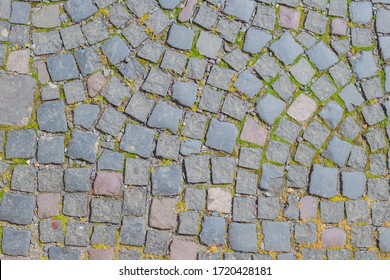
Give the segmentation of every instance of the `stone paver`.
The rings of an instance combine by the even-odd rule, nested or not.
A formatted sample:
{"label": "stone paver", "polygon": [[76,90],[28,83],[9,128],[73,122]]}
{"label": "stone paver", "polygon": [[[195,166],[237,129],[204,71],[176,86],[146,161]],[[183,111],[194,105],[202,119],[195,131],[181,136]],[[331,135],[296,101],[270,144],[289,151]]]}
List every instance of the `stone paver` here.
{"label": "stone paver", "polygon": [[0,5],[0,219],[2,223],[1,258],[121,260],[159,259],[190,260],[200,259],[255,260],[310,260],[387,259],[390,250],[389,161],[388,148],[390,103],[387,96],[390,91],[390,1],[299,0],[71,0],[41,1],[1,0]]}

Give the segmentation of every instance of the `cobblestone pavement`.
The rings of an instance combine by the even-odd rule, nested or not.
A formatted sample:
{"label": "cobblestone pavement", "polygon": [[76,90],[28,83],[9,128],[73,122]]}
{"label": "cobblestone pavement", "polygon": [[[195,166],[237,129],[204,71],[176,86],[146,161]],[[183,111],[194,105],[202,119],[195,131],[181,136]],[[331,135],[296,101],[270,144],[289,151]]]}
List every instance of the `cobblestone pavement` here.
{"label": "cobblestone pavement", "polygon": [[389,139],[390,135],[390,1],[308,0],[122,0],[15,1],[0,0],[0,214],[1,258],[62,259],[390,259]]}

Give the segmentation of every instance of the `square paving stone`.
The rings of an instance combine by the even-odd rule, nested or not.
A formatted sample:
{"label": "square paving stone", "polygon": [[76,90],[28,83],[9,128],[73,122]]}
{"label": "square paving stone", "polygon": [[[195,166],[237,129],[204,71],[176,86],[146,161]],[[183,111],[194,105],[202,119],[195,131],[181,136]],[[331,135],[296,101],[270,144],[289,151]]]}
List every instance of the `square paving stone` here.
{"label": "square paving stone", "polygon": [[323,42],[322,41],[318,43],[307,52],[307,54],[311,62],[316,66],[319,71],[324,71],[338,62],[338,58],[336,54]]}
{"label": "square paving stone", "polygon": [[191,79],[199,80],[203,79],[205,73],[207,62],[206,60],[197,58],[191,57],[188,62],[187,67],[187,77]]}
{"label": "square paving stone", "polygon": [[356,78],[360,80],[362,79],[369,78],[377,74],[378,68],[376,64],[374,56],[372,52],[370,51],[363,51],[353,58],[352,56],[349,60],[352,66],[353,71],[356,76]]}
{"label": "square paving stone", "polygon": [[117,77],[113,76],[110,81],[107,85],[102,93],[102,95],[107,101],[115,106],[120,106],[123,101],[126,97],[130,97],[130,90],[128,86],[122,82]]}
{"label": "square paving stone", "polygon": [[72,249],[68,247],[65,247],[51,246],[48,251],[48,255],[50,260],[80,260],[81,258],[81,253],[80,251],[76,249]]}
{"label": "square paving stone", "polygon": [[390,11],[383,8],[381,8],[377,10],[376,19],[376,31],[382,33],[390,33],[390,26],[389,22],[390,16]]}
{"label": "square paving stone", "polygon": [[239,76],[237,80],[234,85],[241,92],[245,94],[249,97],[252,98],[262,89],[263,85],[263,83],[255,76],[248,70],[244,70]]}
{"label": "square paving stone", "polygon": [[130,10],[132,12],[138,17],[140,17],[154,9],[154,8],[157,4],[155,0],[130,0],[132,1],[127,1],[126,4],[127,6]]}
{"label": "square paving stone", "polygon": [[24,50],[18,50],[10,52],[7,59],[6,68],[9,72],[15,72],[21,74],[28,74],[29,72],[29,68],[30,50],[26,49]]}
{"label": "square paving stone", "polygon": [[220,50],[222,46],[222,39],[218,36],[202,30],[196,44],[196,48],[200,54],[212,59],[216,59]]}
{"label": "square paving stone", "polygon": [[59,215],[59,211],[60,201],[61,198],[59,193],[39,193],[37,196],[37,200],[38,216],[41,218],[47,218]]}
{"label": "square paving stone", "polygon": [[367,201],[363,200],[355,200],[351,201],[346,201],[345,204],[346,212],[346,216],[348,223],[365,223],[369,221],[370,217],[370,210]]}
{"label": "square paving stone", "polygon": [[290,9],[286,7],[282,6],[279,11],[279,26],[285,28],[289,29],[298,30],[299,26],[300,18],[300,13],[298,10]]}
{"label": "square paving stone", "polygon": [[345,250],[328,250],[327,253],[328,260],[350,260],[351,258],[351,253],[349,250],[343,249]]}
{"label": "square paving stone", "polygon": [[251,117],[248,117],[245,122],[244,126],[242,129],[240,137],[243,141],[251,143],[256,145],[263,146],[265,145],[268,135],[268,131],[255,120]]}
{"label": "square paving stone", "polygon": [[211,158],[211,168],[212,180],[213,184],[226,184],[233,183],[234,178],[234,174],[235,164],[234,159],[230,157],[215,157]]}
{"label": "square paving stone", "polygon": [[309,169],[303,166],[297,165],[290,165],[288,170],[287,177],[287,186],[295,188],[299,188],[306,189],[308,185],[309,173]]}
{"label": "square paving stone", "polygon": [[178,201],[177,198],[153,198],[151,204],[149,216],[149,226],[154,228],[163,229],[176,229],[177,224],[177,220],[176,207]]}
{"label": "square paving stone", "polygon": [[362,197],[365,193],[365,187],[367,179],[363,172],[342,172],[341,174],[342,188],[342,192],[343,196],[345,196],[351,199],[356,199]]}
{"label": "square paving stone", "polygon": [[293,37],[289,32],[285,32],[279,39],[273,42],[270,46],[271,51],[273,52],[278,59],[282,61],[285,65],[289,65],[293,63],[297,57],[303,53],[303,50],[301,46],[297,43]]}
{"label": "square paving stone", "polygon": [[66,50],[68,50],[76,48],[80,46],[85,43],[85,40],[79,24],[77,24],[64,28],[60,29],[60,32],[63,43]]}
{"label": "square paving stone", "polygon": [[75,56],[77,63],[82,75],[85,76],[92,74],[102,68],[102,64],[100,59],[98,55],[95,50],[92,49],[94,48],[86,48],[75,52]]}
{"label": "square paving stone", "polygon": [[206,116],[196,113],[190,112],[185,113],[184,124],[181,134],[188,137],[195,139],[199,139],[200,140],[204,138],[204,133],[206,125],[208,120]]}
{"label": "square paving stone", "polygon": [[297,243],[304,244],[309,244],[316,243],[317,241],[317,226],[315,223],[311,222],[306,223],[299,224],[298,222],[295,226],[295,239]]}
{"label": "square paving stone", "polygon": [[142,43],[144,41],[149,38],[148,37],[148,36],[145,32],[145,28],[138,25],[136,21],[133,21],[130,25],[124,28],[123,27],[122,33],[123,35],[133,48],[135,48],[139,47]]}
{"label": "square paving stone", "polygon": [[97,135],[79,130],[72,130],[72,137],[69,142],[68,149],[68,155],[70,158],[84,160],[93,163],[96,161],[97,149],[97,144],[99,137]]}
{"label": "square paving stone", "polygon": [[112,24],[117,28],[119,28],[122,26],[132,18],[132,17],[125,7],[121,4],[120,3],[113,5],[109,11],[109,19]]}
{"label": "square paving stone", "polygon": [[31,8],[31,6],[29,3],[25,3],[17,1],[13,1],[11,6],[12,10],[11,15],[9,19],[11,23],[18,24],[27,24],[29,20]]}
{"label": "square paving stone", "polygon": [[318,200],[314,197],[310,196],[306,196],[302,198],[301,197],[299,204],[300,214],[300,218],[306,220],[314,218],[316,219],[317,218],[318,206]]}
{"label": "square paving stone", "polygon": [[66,82],[63,87],[67,104],[73,104],[79,102],[81,102],[85,100],[85,92],[83,84],[81,80],[72,80],[74,81]]}
{"label": "square paving stone", "polygon": [[172,81],[172,77],[168,74],[163,72],[160,70],[156,68],[151,68],[147,77],[147,78],[141,88],[145,91],[152,93],[157,94],[161,96],[166,96],[168,90],[171,85]]}
{"label": "square paving stone", "polygon": [[390,250],[390,230],[387,228],[379,228],[379,247],[381,251],[385,252],[389,252]]}
{"label": "square paving stone", "polygon": [[37,55],[53,54],[61,52],[62,47],[62,43],[59,31],[57,30],[53,30],[53,31],[37,33],[33,33],[32,37],[34,48],[34,54]]}
{"label": "square paving stone", "polygon": [[57,136],[53,137],[41,137],[38,142],[38,152],[37,154],[38,162],[46,164],[48,163],[59,164],[63,163],[65,160],[64,149],[65,151],[64,142],[64,137],[62,136]]}
{"label": "square paving stone", "polygon": [[238,34],[241,27],[241,23],[236,21],[232,21],[226,18],[221,18],[218,22],[216,30],[220,33],[223,38],[229,42],[233,43],[235,40]]}
{"label": "square paving stone", "polygon": [[177,159],[179,155],[180,143],[180,139],[178,136],[170,135],[163,133],[162,132],[159,136],[157,143],[155,154],[158,158],[159,157],[176,160]]}
{"label": "square paving stone", "polygon": [[227,0],[223,12],[228,15],[231,15],[238,18],[240,20],[247,22],[249,22],[250,18],[251,18],[256,6],[255,2],[251,0]]}
{"label": "square paving stone", "polygon": [[247,252],[258,253],[257,242],[257,237],[256,224],[231,223],[229,226],[229,243],[231,248],[236,251]]}
{"label": "square paving stone", "polygon": [[351,19],[351,21],[355,23],[368,24],[370,21],[372,17],[372,4],[369,2],[354,2],[349,4],[349,11]]}
{"label": "square paving stone", "polygon": [[353,146],[351,150],[351,153],[349,157],[347,165],[356,169],[360,171],[364,170],[367,162],[367,159],[366,150],[362,148],[355,146]]}
{"label": "square paving stone", "polygon": [[127,118],[125,115],[119,112],[112,107],[110,106],[105,109],[99,121],[96,126],[99,129],[104,132],[113,136],[117,136],[119,133]]}
{"label": "square paving stone", "polygon": [[69,0],[71,1],[67,1],[64,7],[66,11],[69,15],[71,18],[73,22],[79,22],[91,16],[96,12],[98,11],[98,10],[91,0]]}
{"label": "square paving stone", "polygon": [[178,130],[180,121],[183,113],[182,110],[175,107],[165,102],[159,101],[156,105],[153,110],[148,120],[148,125],[152,127],[156,128],[169,129],[172,133],[176,134]]}
{"label": "square paving stone", "polygon": [[[388,36],[384,37],[379,37],[378,42],[379,40],[379,46],[381,53],[382,58],[386,61],[389,61],[390,59],[390,37]],[[10,36],[10,42],[11,40],[11,34]],[[12,33],[12,30],[11,31]]]}
{"label": "square paving stone", "polygon": [[325,223],[338,223],[342,221],[345,217],[344,216],[344,202],[321,202],[320,204],[321,208],[320,213],[321,211],[321,221]]}
{"label": "square paving stone", "polygon": [[119,36],[116,36],[110,39],[102,45],[102,50],[107,57],[111,64],[115,65],[122,61],[124,61],[126,57],[130,55],[130,50],[127,46]]}
{"label": "square paving stone", "polygon": [[340,122],[343,116],[343,108],[335,101],[330,101],[330,102],[326,104],[319,114],[326,122],[326,123],[334,129],[336,129],[336,128]]}
{"label": "square paving stone", "polygon": [[257,5],[256,13],[253,19],[253,20],[252,24],[258,27],[272,31],[274,28],[276,20],[276,14],[275,10],[271,7],[263,5]]}
{"label": "square paving stone", "polygon": [[223,95],[223,92],[219,91],[217,91],[206,86],[205,86],[202,93],[199,104],[199,108],[206,111],[214,113],[217,113],[219,110]]}
{"label": "square paving stone", "polygon": [[237,97],[232,94],[229,94],[225,97],[224,102],[222,108],[222,112],[227,115],[233,118],[242,121],[245,116],[247,109],[248,111],[248,106],[245,101],[241,100],[241,98]]}
{"label": "square paving stone", "polygon": [[135,250],[130,250],[128,251],[119,251],[118,254],[118,260],[140,260],[141,258],[141,253],[139,251]]}
{"label": "square paving stone", "polygon": [[141,58],[149,61],[153,63],[158,63],[158,62],[164,53],[166,49],[164,46],[159,43],[155,42],[151,40],[147,40],[141,48],[137,53],[137,56]]}
{"label": "square paving stone", "polygon": [[171,46],[175,48],[188,51],[191,50],[193,41],[195,36],[195,34],[194,30],[185,27],[180,25],[174,24],[173,24],[170,29],[168,35],[167,43]]}
{"label": "square paving stone", "polygon": [[209,182],[210,180],[210,172],[209,163],[210,159],[209,156],[197,155],[191,155],[193,156],[186,157],[184,160],[185,171],[186,175],[186,179],[188,183],[200,183]]}
{"label": "square paving stone", "polygon": [[386,140],[384,134],[381,130],[375,129],[366,134],[365,137],[370,147],[371,152],[374,152],[383,148],[387,146]]}
{"label": "square paving stone", "polygon": [[147,192],[146,188],[142,188],[136,187],[137,188],[129,189],[125,189],[124,194],[123,211],[124,215],[139,216],[144,216],[147,211]]}
{"label": "square paving stone", "polygon": [[269,164],[264,164],[263,166],[261,179],[260,182],[260,187],[265,190],[269,190],[275,192],[279,192],[281,189],[283,182],[284,172],[284,168],[282,167]]}
{"label": "square paving stone", "polygon": [[342,247],[345,245],[346,241],[346,234],[344,230],[339,228],[333,227],[335,228],[328,228],[324,230],[321,237],[322,243],[323,248],[325,249],[331,247]]}
{"label": "square paving stone", "polygon": [[166,50],[161,64],[161,68],[167,70],[171,70],[175,72],[180,75],[182,75],[187,63],[187,56],[183,54],[174,51],[168,50]]}
{"label": "square paving stone", "polygon": [[200,153],[202,143],[198,140],[186,140],[180,143],[180,154],[185,156],[193,154],[197,154]]}
{"label": "square paving stone", "polygon": [[382,97],[384,94],[384,90],[381,83],[380,79],[376,77],[376,78],[371,79],[363,81],[361,84],[363,91],[365,95],[366,99],[370,100]]}
{"label": "square paving stone", "polygon": [[367,181],[368,195],[369,199],[374,200],[380,200],[387,201],[389,198],[389,192],[390,188],[388,180],[384,179],[368,179]]}
{"label": "square paving stone", "polygon": [[9,222],[9,223],[21,225],[26,225],[31,223],[34,214],[34,210],[36,206],[36,199],[34,196],[18,194],[10,193],[6,192],[0,203],[0,220]]}
{"label": "square paving stone", "polygon": [[145,221],[141,218],[136,218],[124,216],[123,221],[120,233],[120,241],[118,241],[122,244],[136,246],[143,246],[145,242],[146,228]]}
{"label": "square paving stone", "polygon": [[306,129],[302,137],[313,145],[318,149],[324,144],[330,133],[330,132],[326,127],[322,125],[317,121],[315,119]]}
{"label": "square paving stone", "polygon": [[16,256],[28,256],[31,238],[32,234],[30,230],[19,230],[7,227],[4,227],[2,231],[2,251],[5,255]]}
{"label": "square paving stone", "polygon": [[247,64],[249,60],[249,57],[239,49],[237,48],[235,49],[224,56],[223,59],[225,62],[235,70],[238,71],[242,70]]}
{"label": "square paving stone", "polygon": [[214,65],[207,80],[207,84],[212,85],[210,86],[216,87],[223,90],[228,90],[229,86],[229,85],[235,74],[233,70],[222,68],[215,65]]}
{"label": "square paving stone", "polygon": [[125,181],[124,179],[125,184],[136,185],[148,185],[149,181],[149,172],[150,164],[147,160],[127,158],[126,160],[125,175]]}
{"label": "square paving stone", "polygon": [[324,260],[325,256],[325,250],[312,249],[308,248],[303,248],[302,251],[302,259],[305,260]]}
{"label": "square paving stone", "polygon": [[283,101],[269,94],[266,94],[257,102],[256,107],[256,111],[260,118],[266,122],[267,124],[272,125],[280,114],[281,114],[285,107],[285,105]]}
{"label": "square paving stone", "polygon": [[336,88],[330,80],[326,75],[323,75],[315,81],[311,87],[311,89],[314,93],[320,100],[322,102],[324,102],[328,99],[336,92]]}
{"label": "square paving stone", "polygon": [[307,32],[306,31],[302,31],[296,38],[301,45],[305,47],[303,48],[309,49],[315,45],[318,40],[313,36]]}
{"label": "square paving stone", "polygon": [[276,77],[281,70],[281,69],[275,58],[271,56],[267,53],[264,53],[254,65],[254,69],[265,81],[269,82],[272,78]]}
{"label": "square paving stone", "polygon": [[303,58],[302,57],[299,61],[290,68],[290,71],[293,76],[299,83],[303,85],[307,85],[311,80],[315,74],[315,71],[307,60]]}
{"label": "square paving stone", "polygon": [[37,145],[36,136],[36,132],[32,129],[25,130],[15,130],[8,132],[7,136],[7,140],[5,150],[7,159],[16,158],[31,158],[35,157]]}
{"label": "square paving stone", "polygon": [[238,222],[254,222],[256,218],[256,202],[255,198],[251,197],[239,197],[235,196],[233,200],[233,221]]}
{"label": "square paving stone", "polygon": [[115,246],[116,236],[116,226],[112,226],[108,225],[109,226],[103,225],[95,225],[93,228],[93,232],[91,238],[91,244],[95,245],[100,244],[108,246]]}
{"label": "square paving stone", "polygon": [[184,82],[178,81],[173,84],[172,89],[172,94],[173,98],[179,102],[180,104],[185,106],[192,107],[194,104],[197,98],[197,89],[198,87],[196,83],[192,82]]}
{"label": "square paving stone", "polygon": [[36,191],[37,187],[37,170],[36,168],[31,166],[26,166],[18,165],[14,167],[14,169],[12,175],[11,185],[11,189],[24,192],[33,193]]}
{"label": "square paving stone", "polygon": [[147,231],[146,240],[146,245],[144,251],[144,253],[148,254],[159,255],[164,255],[167,253],[169,245],[171,238],[171,234],[165,231],[155,230],[149,230]]}
{"label": "square paving stone", "polygon": [[306,17],[305,22],[304,28],[309,31],[313,32],[317,34],[322,35],[325,33],[327,24],[329,19],[325,16],[319,13],[309,10],[309,11]]}
{"label": "square paving stone", "polygon": [[258,209],[257,214],[258,218],[262,220],[264,219],[269,220],[277,218],[281,209],[280,203],[280,199],[277,197],[259,197],[258,200]]}
{"label": "square paving stone", "polygon": [[82,217],[87,215],[88,213],[88,193],[66,193],[64,196],[63,206],[63,210],[62,210],[64,215],[76,217]]}
{"label": "square paving stone", "polygon": [[311,165],[313,159],[316,153],[315,150],[301,143],[297,145],[298,146],[294,156],[294,160],[300,163],[309,166],[307,165]]}
{"label": "square paving stone", "polygon": [[364,28],[352,28],[351,31],[352,42],[352,46],[357,47],[371,47],[372,45],[373,35],[371,31],[371,30]]}
{"label": "square paving stone", "polygon": [[338,170],[335,168],[331,168],[323,167],[319,165],[314,165],[313,170],[311,174],[310,181],[310,186],[309,193],[315,195],[326,198],[330,198],[336,196],[338,193]]}
{"label": "square paving stone", "polygon": [[[230,123],[226,122],[221,122],[215,119],[212,119],[209,126],[206,137],[206,141],[205,145],[213,149],[219,150],[228,153],[232,153],[235,145],[238,134],[238,130],[236,126]],[[220,140],[223,139],[223,141]]]}
{"label": "square paving stone", "polygon": [[90,191],[91,183],[90,179],[92,172],[93,171],[89,168],[69,168],[65,170],[64,177],[65,187],[65,191],[70,192],[88,192]]}
{"label": "square paving stone", "polygon": [[225,240],[226,223],[224,218],[220,217],[212,217],[204,216],[202,222],[202,229],[199,236],[200,238],[201,243],[207,245],[207,246],[214,245],[220,245],[224,244]]}
{"label": "square paving stone", "polygon": [[232,195],[230,190],[226,188],[212,188],[208,190],[207,203],[207,210],[212,211],[224,213],[229,213],[231,209],[232,199]]}
{"label": "square paving stone", "polygon": [[37,120],[40,130],[54,133],[59,132],[66,132],[68,129],[65,112],[65,106],[64,102],[60,101],[54,101],[50,102],[44,103],[38,106],[37,113]]}
{"label": "square paving stone", "polygon": [[41,93],[41,97],[43,101],[48,101],[55,100],[60,98],[59,87],[53,84],[51,84],[43,88]]}
{"label": "square paving stone", "polygon": [[331,68],[330,68],[329,72],[332,77],[338,86],[344,86],[350,81],[352,76],[350,67],[345,63],[342,61],[340,62]]}
{"label": "square paving stone", "polygon": [[360,251],[356,251],[354,255],[354,259],[357,260],[376,260],[376,256],[375,252]]}
{"label": "square paving stone", "polygon": [[373,154],[371,155],[370,156],[370,173],[373,175],[382,175],[382,176],[386,175],[387,172],[386,167],[386,155],[382,154]]}
{"label": "square paving stone", "polygon": [[146,122],[153,108],[155,103],[153,100],[149,99],[144,95],[138,92],[135,92],[132,96],[125,110],[126,113],[138,120],[144,123]]}
{"label": "square paving stone", "polygon": [[203,210],[205,209],[206,195],[206,190],[202,189],[191,188],[187,187],[185,193],[185,205],[187,209],[194,210]]}
{"label": "square paving stone", "polygon": [[260,53],[263,48],[271,41],[272,37],[272,35],[259,29],[252,27],[246,31],[246,33],[243,47],[243,51],[244,51],[250,54],[255,54]]}
{"label": "square paving stone", "polygon": [[131,125],[133,124],[128,124],[126,127],[125,133],[122,138],[120,144],[119,148],[124,151],[138,155],[144,158],[148,158],[153,148],[153,146],[155,131],[150,129],[139,126]]}
{"label": "square paving stone", "polygon": [[67,222],[66,226],[65,245],[76,246],[84,247],[88,246],[90,233],[90,225],[85,223],[73,222]]}
{"label": "square paving stone", "polygon": [[281,138],[291,143],[295,142],[302,130],[300,126],[293,122],[285,118],[282,118],[276,131],[275,132],[276,135]]}
{"label": "square paving stone", "polygon": [[390,203],[388,202],[376,202],[372,207],[372,222],[374,226],[381,226],[383,225],[390,220],[390,214],[389,216],[390,207]]}
{"label": "square paving stone", "polygon": [[286,252],[290,251],[291,247],[290,242],[290,232],[289,225],[284,222],[262,222],[262,226],[264,237],[264,250],[269,251]]}
{"label": "square paving stone", "polygon": [[145,23],[147,27],[151,29],[155,35],[158,35],[163,32],[166,28],[172,24],[172,23],[169,17],[160,9],[156,9],[151,13],[149,18],[147,19]]}
{"label": "square paving stone", "polygon": [[270,141],[266,151],[266,156],[267,160],[281,164],[285,164],[289,156],[290,152],[290,146],[281,142],[274,141]]}
{"label": "square paving stone", "polygon": [[351,241],[351,245],[354,247],[361,248],[365,248],[372,247],[374,243],[374,228],[371,226],[355,226],[353,227],[352,228]]}
{"label": "square paving stone", "polygon": [[119,224],[121,219],[122,204],[120,200],[111,199],[107,198],[93,198],[91,202],[91,213],[90,220],[91,222],[106,223]]}
{"label": "square paving stone", "polygon": [[251,148],[241,147],[240,150],[239,160],[238,165],[245,168],[254,169],[259,169],[260,167],[260,163],[262,156],[262,151],[261,149]]}
{"label": "square paving stone", "polygon": [[99,106],[95,105],[87,104],[81,104],[76,108],[75,108],[73,112],[74,112],[74,124],[82,127],[87,129],[91,129],[93,125],[97,122],[99,116],[100,110]]}
{"label": "square paving stone", "polygon": [[235,185],[236,191],[237,193],[253,195],[256,195],[258,187],[258,175],[244,170],[239,169],[237,172],[236,183],[236,187]]}
{"label": "square paving stone", "polygon": [[55,243],[59,242],[63,243],[64,241],[64,231],[62,226],[62,222],[54,220],[44,220],[39,222],[39,231],[40,235],[39,236],[39,240],[43,243]]}
{"label": "square paving stone", "polygon": [[61,55],[57,55],[52,57],[48,57],[46,61],[49,73],[52,80],[53,81],[60,81],[73,79],[78,78],[79,74],[74,57],[70,54],[65,54]]}
{"label": "square paving stone", "polygon": [[323,156],[331,160],[336,163],[339,167],[342,167],[346,162],[350,153],[352,146],[351,144],[345,141],[343,141],[336,137],[333,137],[331,141],[329,143],[325,151],[323,152]]}
{"label": "square paving stone", "polygon": [[59,168],[55,167],[57,168],[53,168],[43,169],[38,171],[38,190],[41,192],[53,192],[58,193],[62,191],[64,187],[63,172],[63,168]]}
{"label": "square paving stone", "polygon": [[179,234],[188,235],[197,235],[198,233],[199,220],[200,214],[196,212],[181,212],[179,218],[179,223],[178,232]]}
{"label": "square paving stone", "polygon": [[351,111],[360,106],[364,101],[363,97],[361,95],[354,84],[348,84],[339,94],[340,98],[342,99],[348,111]]}
{"label": "square paving stone", "polygon": [[105,171],[101,171],[97,172],[96,177],[94,183],[94,194],[99,195],[113,196],[117,196],[122,195],[123,190],[123,178],[122,173],[109,172]]}
{"label": "square paving stone", "polygon": [[362,112],[364,119],[368,125],[374,125],[384,120],[386,117],[384,113],[383,109],[380,104],[377,103],[373,105],[369,105],[362,108]]}
{"label": "square paving stone", "polygon": [[108,150],[104,150],[100,157],[98,161],[98,170],[103,170],[122,171],[123,167],[123,162],[125,157],[122,153],[115,152]]}
{"label": "square paving stone", "polygon": [[183,187],[182,176],[182,172],[181,167],[176,165],[177,166],[162,166],[155,168],[152,174],[152,191],[153,195],[157,195],[168,196],[176,195],[181,193]]}

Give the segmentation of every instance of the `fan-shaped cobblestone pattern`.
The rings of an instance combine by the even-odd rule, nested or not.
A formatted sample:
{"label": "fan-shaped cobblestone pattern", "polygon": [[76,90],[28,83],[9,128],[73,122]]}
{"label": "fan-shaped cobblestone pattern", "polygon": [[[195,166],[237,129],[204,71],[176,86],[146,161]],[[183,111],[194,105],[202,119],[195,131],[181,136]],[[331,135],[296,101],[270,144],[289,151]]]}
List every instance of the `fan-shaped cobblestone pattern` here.
{"label": "fan-shaped cobblestone pattern", "polygon": [[22,1],[0,0],[0,170],[1,199],[0,204],[1,258],[64,259],[389,259],[390,240],[389,160],[390,68],[390,1],[304,0],[112,0]]}

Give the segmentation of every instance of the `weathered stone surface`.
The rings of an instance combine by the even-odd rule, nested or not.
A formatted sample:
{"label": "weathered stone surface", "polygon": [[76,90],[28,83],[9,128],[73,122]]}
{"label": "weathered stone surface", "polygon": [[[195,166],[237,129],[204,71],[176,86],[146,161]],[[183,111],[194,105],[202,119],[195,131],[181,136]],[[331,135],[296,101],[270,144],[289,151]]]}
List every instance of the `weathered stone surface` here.
{"label": "weathered stone surface", "polygon": [[290,251],[291,246],[290,243],[290,232],[288,224],[284,222],[262,222],[262,228],[264,236],[264,249],[267,251],[287,252]]}
{"label": "weathered stone surface", "polygon": [[181,193],[182,189],[182,182],[181,167],[176,165],[172,166],[163,166],[155,168],[152,174],[152,193],[155,195],[169,196],[173,195],[177,195]]}
{"label": "weathered stone surface", "polygon": [[30,230],[19,230],[7,227],[4,227],[2,233],[2,250],[4,254],[12,256],[27,256],[29,251],[31,236],[32,234]]}
{"label": "weathered stone surface", "polygon": [[338,192],[338,188],[337,184],[338,180],[338,170],[335,168],[331,168],[323,167],[319,165],[314,165],[310,180],[310,186],[309,193],[323,197],[328,198],[336,196]]}
{"label": "weathered stone surface", "polygon": [[123,182],[122,174],[111,172],[105,172],[101,171],[97,173],[96,178],[94,182],[94,193],[98,195],[114,196],[121,195],[122,193],[122,180]]}
{"label": "weathered stone surface", "polygon": [[235,125],[227,122],[221,122],[215,119],[212,119],[209,126],[206,137],[206,141],[205,145],[211,148],[229,153],[232,153],[238,134],[238,130]]}
{"label": "weathered stone surface", "polygon": [[177,223],[177,216],[175,212],[176,208],[177,200],[176,198],[164,198],[160,199],[154,198],[151,203],[151,206],[149,216],[149,226],[160,229],[176,229]]}
{"label": "weathered stone surface", "polygon": [[202,229],[200,235],[200,241],[204,244],[208,246],[213,245],[219,245],[224,243],[225,241],[225,237],[226,223],[223,217],[210,217],[206,216],[203,218],[202,225]]}
{"label": "weathered stone surface", "polygon": [[196,255],[197,257],[196,250],[196,244],[192,242],[183,241],[179,240],[173,240],[170,246],[170,259],[173,260],[196,260]]}
{"label": "weathered stone surface", "polygon": [[324,230],[321,237],[322,243],[323,248],[336,247],[342,247],[345,245],[346,241],[346,235],[345,231],[339,228],[329,228]]}
{"label": "weathered stone surface", "polygon": [[18,194],[10,193],[6,192],[0,203],[0,220],[7,221],[14,224],[22,225],[26,225],[31,223],[36,205],[36,199],[34,196]]}
{"label": "weathered stone surface", "polygon": [[212,188],[208,190],[207,203],[207,210],[212,211],[214,211],[224,213],[230,213],[232,201],[231,192],[229,189],[221,188]]}
{"label": "weathered stone surface", "polygon": [[247,252],[258,253],[257,242],[257,238],[256,225],[252,224],[232,223],[229,227],[229,243],[232,249],[236,251]]}

